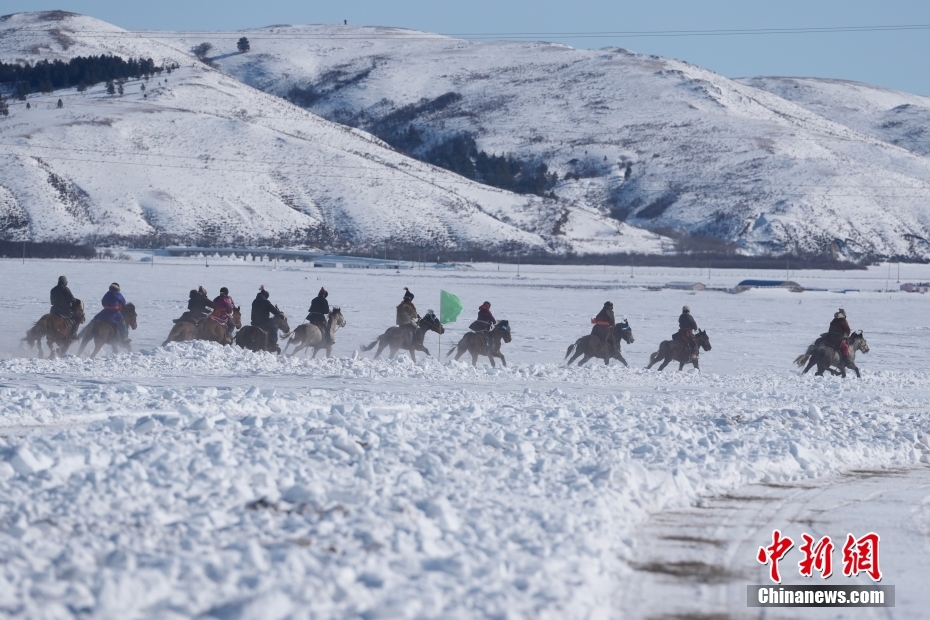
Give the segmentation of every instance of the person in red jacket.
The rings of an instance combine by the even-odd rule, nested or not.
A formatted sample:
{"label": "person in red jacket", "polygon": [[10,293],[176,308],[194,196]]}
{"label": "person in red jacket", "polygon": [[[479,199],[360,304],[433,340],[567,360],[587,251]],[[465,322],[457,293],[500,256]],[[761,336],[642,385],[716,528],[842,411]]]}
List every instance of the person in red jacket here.
{"label": "person in red jacket", "polygon": [[834,317],[830,324],[828,332],[822,335],[822,339],[825,344],[839,351],[844,361],[848,359],[849,353],[849,348],[845,340],[851,333],[851,330],[847,320],[846,314],[844,309],[840,308]]}
{"label": "person in red jacket", "polygon": [[220,295],[215,298],[212,303],[213,311],[210,318],[222,324],[225,324],[227,328],[227,340],[236,327],[233,318],[234,304],[227,287],[220,288]]}
{"label": "person in red jacket", "polygon": [[478,332],[489,332],[497,322],[491,313],[490,309],[491,305],[489,301],[485,301],[479,308],[478,316],[477,320],[473,322],[469,325],[469,329]]}

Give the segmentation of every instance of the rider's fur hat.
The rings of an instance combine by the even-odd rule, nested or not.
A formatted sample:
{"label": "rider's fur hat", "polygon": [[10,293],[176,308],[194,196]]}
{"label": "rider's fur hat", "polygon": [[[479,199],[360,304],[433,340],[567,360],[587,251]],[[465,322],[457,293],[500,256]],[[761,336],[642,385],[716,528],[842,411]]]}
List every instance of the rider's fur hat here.
{"label": "rider's fur hat", "polygon": [[838,312],[834,314],[834,318],[846,318],[846,314],[844,309],[840,308]]}
{"label": "rider's fur hat", "polygon": [[189,298],[192,299],[194,298],[198,295],[198,291],[193,289],[192,288],[189,292]]}
{"label": "rider's fur hat", "polygon": [[320,290],[317,296],[328,297],[328,293],[323,286]]}
{"label": "rider's fur hat", "polygon": [[109,285],[109,290],[118,292],[121,290],[119,284],[114,282]]}
{"label": "rider's fur hat", "polygon": [[58,284],[62,286],[66,286],[68,285],[68,281],[66,277],[66,276],[63,275],[58,277]]}
{"label": "rider's fur hat", "polygon": [[686,305],[687,306],[683,306],[682,311],[684,313],[690,313],[690,307]]}
{"label": "rider's fur hat", "polygon": [[199,286],[197,290],[198,294],[205,296],[208,296],[208,294],[206,290],[205,290],[203,286]]}
{"label": "rider's fur hat", "polygon": [[614,308],[613,307],[613,303],[609,301],[608,301],[604,303],[604,307]]}
{"label": "rider's fur hat", "polygon": [[222,287],[220,290],[220,294],[223,295],[228,295],[229,292],[227,287]]}
{"label": "rider's fur hat", "polygon": [[269,292],[265,289],[263,285],[260,285],[260,290],[257,296],[267,300],[270,296]]}
{"label": "rider's fur hat", "polygon": [[414,294],[406,287],[404,287],[405,292],[404,297],[405,300],[411,300],[414,298]]}
{"label": "rider's fur hat", "polygon": [[489,301],[484,301],[482,305],[483,306],[485,306],[489,308],[491,307],[491,305]]}

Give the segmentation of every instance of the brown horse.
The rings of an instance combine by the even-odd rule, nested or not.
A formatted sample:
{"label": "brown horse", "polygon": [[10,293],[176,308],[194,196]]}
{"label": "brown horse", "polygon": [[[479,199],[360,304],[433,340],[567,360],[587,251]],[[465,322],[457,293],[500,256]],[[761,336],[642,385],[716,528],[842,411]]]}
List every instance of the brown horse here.
{"label": "brown horse", "polygon": [[[801,374],[807,373],[815,364],[818,368],[815,376],[822,376],[825,371],[829,370],[834,376],[838,374],[844,378],[846,377],[846,368],[850,368],[855,371],[857,378],[861,378],[860,372],[855,362],[856,352],[860,351],[864,353],[869,353],[869,347],[861,329],[845,339],[849,349],[848,359],[844,362],[836,349],[832,347],[816,343],[809,345],[807,352],[794,360],[799,367],[808,364]],[[832,367],[836,367],[840,371],[834,371]]]}
{"label": "brown horse", "polygon": [[[89,357],[94,358],[106,344],[111,344],[114,354],[118,353],[118,347],[122,347],[131,352],[131,345],[121,340],[118,327],[105,320],[95,318],[84,328],[79,336],[82,340],[77,356],[81,356],[87,344],[92,338],[95,343],[95,348]],[[137,329],[137,315],[134,304],[128,303],[121,311],[124,321],[133,330]]]}
{"label": "brown horse", "polygon": [[397,352],[402,349],[408,351],[413,361],[416,362],[415,351],[418,350],[430,355],[423,343],[426,331],[433,331],[439,334],[443,334],[445,330],[437,317],[429,314],[420,319],[417,325],[410,324],[388,328],[385,332],[369,345],[360,347],[362,351],[370,351],[377,345],[378,349],[375,355],[377,359],[385,348],[390,348],[389,358],[394,358]]}
{"label": "brown horse", "polygon": [[634,342],[632,331],[626,319],[621,323],[616,324],[613,329],[614,339],[617,348],[612,355],[608,355],[609,347],[598,338],[591,335],[584,336],[568,347],[565,358],[570,358],[566,365],[570,365],[580,356],[585,356],[577,363],[580,367],[592,358],[602,359],[607,366],[611,358],[619,360],[628,368],[629,365],[621,354],[620,347],[621,339],[629,344]]}
{"label": "brown horse", "polygon": [[71,307],[73,319],[65,319],[56,314],[50,313],[43,316],[27,331],[26,335],[22,340],[27,342],[30,347],[36,346],[39,358],[43,357],[41,341],[45,337],[49,352],[49,357],[64,356],[73,341],[70,336],[73,321],[77,321],[78,325],[85,323],[85,315],[82,300],[75,300]]}
{"label": "brown horse", "polygon": [[493,368],[495,364],[494,358],[499,358],[506,368],[506,360],[500,350],[501,342],[511,343],[512,333],[507,320],[502,320],[489,332],[470,332],[465,334],[456,346],[447,353],[447,357],[457,351],[455,358],[457,360],[466,352],[471,353],[473,366],[477,364],[478,356],[483,355],[488,357]]}
{"label": "brown horse", "polygon": [[[682,370],[685,364],[692,363],[695,369],[699,369],[699,363],[696,355],[692,361],[690,349],[688,343],[677,340],[666,340],[661,343],[658,351],[654,353],[650,356],[650,361],[646,369],[649,369],[660,360],[665,359],[658,369],[663,370],[672,360],[680,362],[679,372]],[[711,346],[709,341],[709,337],[706,331],[701,330],[694,336],[700,347],[707,351],[711,351]]]}
{"label": "brown horse", "polygon": [[[242,348],[248,349],[253,352],[264,351],[281,354],[281,348],[276,344],[269,344],[267,330],[263,328],[254,326],[245,326],[236,333],[235,339],[235,343]],[[286,317],[283,312],[273,319],[275,326],[282,332],[282,336],[286,338],[290,333],[288,322]]]}
{"label": "brown horse", "polygon": [[[232,344],[233,340],[227,328],[226,323],[221,323],[209,317],[207,317],[197,323],[194,328],[194,339],[216,342],[225,345]],[[237,306],[233,308],[232,318],[236,329],[242,329],[240,307]]]}
{"label": "brown horse", "polygon": [[292,336],[284,348],[285,355],[289,346],[297,345],[291,356],[296,355],[300,350],[309,351],[309,347],[313,347],[313,358],[322,347],[326,349],[326,357],[330,357],[332,352],[332,346],[335,342],[334,335],[338,328],[345,327],[346,323],[340,308],[334,307],[328,315],[325,331],[328,336],[327,344],[323,347],[323,333],[317,325],[310,323],[305,323],[295,328]]}
{"label": "brown horse", "polygon": [[168,336],[161,346],[164,346],[170,342],[184,342],[192,340],[195,332],[196,324],[186,320],[176,322],[172,327]]}

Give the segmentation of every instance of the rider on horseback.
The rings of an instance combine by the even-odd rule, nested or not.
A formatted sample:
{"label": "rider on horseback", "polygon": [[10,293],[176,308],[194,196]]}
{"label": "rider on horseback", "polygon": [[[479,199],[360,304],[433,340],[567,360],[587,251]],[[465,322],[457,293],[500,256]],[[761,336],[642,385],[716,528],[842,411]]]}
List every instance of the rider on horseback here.
{"label": "rider on horseback", "polygon": [[68,279],[63,275],[58,278],[58,283],[50,292],[51,313],[61,317],[70,325],[70,329],[68,339],[73,340],[77,338],[77,330],[79,323],[75,318],[72,309],[76,301],[74,296],[68,287]]}
{"label": "rider on horseback", "polygon": [[206,290],[200,285],[197,290],[192,289],[189,293],[188,311],[182,314],[182,316],[174,321],[175,323],[184,322],[197,323],[201,320],[210,315],[214,307],[207,294]]}
{"label": "rider on horseback", "polygon": [[327,316],[331,310],[327,298],[329,293],[322,286],[317,297],[312,300],[306,320],[318,327],[322,335],[322,340],[321,345],[326,346],[332,344],[329,340],[329,335],[327,332]]}
{"label": "rider on horseback", "polygon": [[278,338],[278,328],[273,319],[283,314],[269,301],[269,293],[262,284],[259,292],[252,303],[251,312],[251,325],[263,329],[267,335],[268,349],[275,348]]}
{"label": "rider on horseback", "polygon": [[235,324],[233,318],[233,314],[235,307],[233,300],[231,298],[227,287],[220,288],[220,295],[213,300],[212,305],[213,311],[209,318],[227,326],[227,339],[230,336],[235,328]]}
{"label": "rider on horseback", "polygon": [[596,338],[608,348],[608,356],[612,356],[615,351],[614,333],[615,319],[612,302],[607,301],[596,317],[591,320],[593,324],[591,335]]}
{"label": "rider on horseback", "polygon": [[416,324],[420,317],[413,303],[414,294],[405,286],[405,293],[402,302],[396,307],[396,325],[401,326],[412,324]]}
{"label": "rider on horseback", "polygon": [[683,306],[682,313],[679,318],[679,331],[672,336],[672,339],[682,341],[688,345],[691,355],[691,361],[693,362],[697,359],[699,345],[694,335],[693,331],[698,329],[696,322],[691,314],[689,306]]}
{"label": "rider on horseback", "polygon": [[829,326],[828,332],[821,335],[820,341],[824,344],[838,351],[842,359],[843,363],[847,363],[849,356],[849,348],[845,339],[851,334],[851,330],[847,320],[845,310],[841,308],[834,315],[834,317]]}
{"label": "rider on horseback", "polygon": [[103,297],[101,301],[104,310],[100,311],[94,318],[94,320],[100,319],[109,322],[118,329],[122,342],[128,345],[131,341],[128,337],[129,328],[124,319],[122,312],[127,303],[124,297],[121,293],[120,285],[114,282],[109,287],[108,291]]}
{"label": "rider on horseback", "polygon": [[478,318],[468,326],[470,330],[477,332],[489,332],[497,322],[492,315],[490,310],[491,304],[487,300],[478,308]]}

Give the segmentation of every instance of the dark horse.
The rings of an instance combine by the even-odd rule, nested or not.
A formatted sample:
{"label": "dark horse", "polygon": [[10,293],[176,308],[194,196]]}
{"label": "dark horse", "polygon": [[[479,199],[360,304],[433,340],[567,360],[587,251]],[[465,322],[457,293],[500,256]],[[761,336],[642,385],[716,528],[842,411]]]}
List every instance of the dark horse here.
{"label": "dark horse", "polygon": [[54,313],[50,313],[43,316],[28,330],[26,335],[22,340],[27,342],[30,347],[36,346],[39,358],[43,357],[41,341],[44,337],[50,352],[50,357],[55,357],[56,353],[59,357],[65,355],[72,341],[70,335],[73,322],[80,324],[85,323],[85,315],[82,300],[75,300],[71,307],[73,318],[66,319]]}
{"label": "dark horse", "polygon": [[445,330],[438,318],[433,315],[427,315],[420,319],[416,326],[412,324],[390,327],[374,341],[368,345],[361,346],[361,351],[370,351],[377,345],[378,349],[375,355],[377,359],[385,348],[390,348],[389,358],[394,358],[397,352],[402,349],[408,351],[413,361],[416,362],[415,351],[418,350],[430,355],[423,343],[426,331],[433,331],[443,335]]}
{"label": "dark horse", "polygon": [[[80,357],[87,345],[92,338],[96,346],[89,357],[94,358],[106,344],[111,344],[114,354],[118,353],[118,347],[123,347],[130,352],[132,347],[121,339],[118,327],[106,320],[94,318],[82,331],[79,336],[82,340],[78,353]],[[137,315],[134,304],[128,303],[121,311],[124,321],[133,330],[137,329]]]}
{"label": "dark horse", "polygon": [[[869,353],[869,347],[861,329],[845,339],[849,349],[848,361],[844,362],[837,350],[822,343],[820,339],[809,346],[806,353],[795,359],[795,363],[799,366],[807,365],[802,374],[806,373],[816,364],[818,368],[815,376],[823,376],[824,371],[829,370],[834,376],[838,374],[844,378],[846,377],[846,368],[850,368],[855,371],[857,378],[861,378],[860,372],[855,362],[856,351],[861,351],[865,353]],[[835,371],[832,367],[837,367],[839,371]]]}
{"label": "dark horse", "polygon": [[[654,353],[650,356],[650,361],[646,368],[649,369],[660,360],[665,359],[658,369],[661,372],[672,360],[680,362],[679,372],[686,364],[691,363],[699,370],[699,365],[697,355],[692,362],[690,348],[687,342],[676,340],[666,340],[661,343],[658,351]],[[707,351],[711,351],[711,346],[709,341],[709,337],[706,331],[700,330],[695,334],[695,338],[700,347]]]}
{"label": "dark horse", "polygon": [[493,368],[495,364],[494,358],[499,358],[506,368],[506,360],[500,350],[501,342],[510,343],[512,339],[512,333],[507,320],[502,320],[489,332],[470,332],[465,334],[456,346],[447,353],[447,357],[457,351],[455,358],[457,360],[466,352],[471,353],[473,366],[477,364],[478,356],[483,355],[488,357]]}
{"label": "dark horse", "polygon": [[584,356],[578,365],[582,366],[592,358],[602,359],[607,366],[611,358],[619,360],[628,368],[629,364],[621,355],[620,347],[621,339],[629,344],[634,342],[632,331],[626,319],[622,323],[614,324],[613,333],[616,349],[612,356],[608,355],[609,347],[598,338],[591,335],[584,336],[568,347],[565,358],[570,358],[566,365],[570,365],[580,356]]}
{"label": "dark horse", "polygon": [[[263,328],[254,326],[245,326],[236,333],[235,342],[238,346],[249,350],[253,352],[265,351],[273,353],[281,353],[280,347],[275,343],[273,344],[269,343],[268,334],[267,330]],[[286,317],[283,312],[278,316],[274,317],[273,322],[282,333],[282,337],[288,337],[290,333],[289,325]]]}
{"label": "dark horse", "polygon": [[[314,359],[319,350],[325,349],[327,357],[331,357],[333,345],[335,341],[334,335],[338,328],[345,327],[346,322],[339,307],[334,307],[328,315],[325,330],[321,330],[319,326],[308,322],[296,327],[284,350],[285,355],[289,346],[295,345],[295,349],[291,355],[295,355],[302,350],[308,351],[312,346]],[[328,337],[327,344],[323,345],[324,331]]]}

